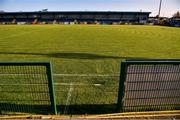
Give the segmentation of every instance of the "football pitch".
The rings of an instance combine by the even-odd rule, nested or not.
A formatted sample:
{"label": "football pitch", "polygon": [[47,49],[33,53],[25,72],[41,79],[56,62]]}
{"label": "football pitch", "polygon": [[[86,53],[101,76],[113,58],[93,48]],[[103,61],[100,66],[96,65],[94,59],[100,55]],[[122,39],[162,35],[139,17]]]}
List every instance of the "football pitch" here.
{"label": "football pitch", "polygon": [[[77,108],[79,113],[102,113],[102,109],[106,113],[110,111],[114,112],[117,101],[120,67],[121,60],[128,58],[180,58],[180,29],[178,28],[155,26],[113,25],[49,25],[0,25],[0,62],[9,61],[51,61],[53,65],[53,70],[57,100],[61,113],[73,113]],[[104,109],[105,107],[110,109]]]}

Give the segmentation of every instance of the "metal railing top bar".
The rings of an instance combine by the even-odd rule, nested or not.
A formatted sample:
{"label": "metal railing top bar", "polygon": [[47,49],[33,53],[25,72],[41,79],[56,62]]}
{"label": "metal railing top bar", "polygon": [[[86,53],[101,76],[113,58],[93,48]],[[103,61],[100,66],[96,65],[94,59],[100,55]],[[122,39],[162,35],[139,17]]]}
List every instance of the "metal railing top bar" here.
{"label": "metal railing top bar", "polygon": [[180,64],[180,59],[129,59],[121,61],[125,63],[128,65],[135,65],[142,64],[140,65],[149,64]]}
{"label": "metal railing top bar", "polygon": [[36,62],[30,61],[32,62],[0,62],[0,66],[6,66],[10,65],[17,66],[21,65],[22,67],[23,65],[28,66],[26,65],[30,66],[37,65],[35,66],[40,66],[44,65],[42,66],[46,65],[50,65],[52,63],[50,62]]}

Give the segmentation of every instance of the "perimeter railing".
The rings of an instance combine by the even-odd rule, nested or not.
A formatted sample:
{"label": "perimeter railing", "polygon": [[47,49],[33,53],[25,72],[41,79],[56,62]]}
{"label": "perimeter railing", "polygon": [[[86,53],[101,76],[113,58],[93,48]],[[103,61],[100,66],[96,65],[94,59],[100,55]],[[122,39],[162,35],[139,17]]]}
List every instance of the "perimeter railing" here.
{"label": "perimeter railing", "polygon": [[153,59],[149,60],[147,59],[145,60],[126,60],[121,63],[121,71],[119,87],[118,106],[118,111],[122,112],[131,111],[144,111],[161,110],[165,110],[180,109],[180,60],[166,60],[162,59],[162,60]]}

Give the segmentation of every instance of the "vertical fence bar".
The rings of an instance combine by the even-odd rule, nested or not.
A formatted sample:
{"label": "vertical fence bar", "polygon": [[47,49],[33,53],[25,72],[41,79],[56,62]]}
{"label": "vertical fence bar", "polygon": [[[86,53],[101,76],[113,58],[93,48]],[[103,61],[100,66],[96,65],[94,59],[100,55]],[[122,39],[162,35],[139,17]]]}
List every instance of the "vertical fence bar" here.
{"label": "vertical fence bar", "polygon": [[54,83],[52,74],[53,74],[52,70],[52,66],[51,63],[47,63],[47,70],[48,82],[49,92],[51,104],[52,113],[56,115],[57,113],[56,101],[54,87]]}
{"label": "vertical fence bar", "polygon": [[118,99],[117,106],[117,112],[123,112],[123,108],[124,96],[125,92],[124,94],[125,90],[125,83],[126,77],[127,67],[127,63],[124,61],[122,61],[121,64],[121,69],[119,83]]}

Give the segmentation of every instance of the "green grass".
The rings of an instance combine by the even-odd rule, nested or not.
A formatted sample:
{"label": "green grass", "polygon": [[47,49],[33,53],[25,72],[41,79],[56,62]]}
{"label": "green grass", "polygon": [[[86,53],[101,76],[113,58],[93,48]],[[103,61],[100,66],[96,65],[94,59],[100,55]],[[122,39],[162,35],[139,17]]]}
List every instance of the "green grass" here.
{"label": "green grass", "polygon": [[83,74],[99,73],[103,74],[118,73],[119,71],[119,61],[121,58],[128,57],[153,58],[180,58],[180,29],[178,28],[163,27],[153,26],[84,26],[78,25],[70,26],[56,25],[32,26],[25,25],[27,26],[0,26],[0,61],[40,61],[52,61],[54,66],[54,73],[74,73]]}
{"label": "green grass", "polygon": [[[143,26],[121,25],[67,25],[23,25],[19,26],[13,25],[0,25],[0,61],[52,61],[53,65],[53,72],[56,74],[102,74],[119,75],[120,61],[126,58],[180,58],[180,29],[178,28],[154,26]],[[92,76],[55,76],[54,78],[56,83],[70,83],[74,84],[73,88],[72,97],[73,97],[69,104],[76,105],[87,105],[91,104],[100,105],[113,105],[117,103],[118,77]],[[67,98],[70,86],[66,85],[56,85],[56,90],[61,90],[57,92],[57,103],[64,106],[67,102]],[[95,84],[102,84],[98,87],[93,85]]]}

